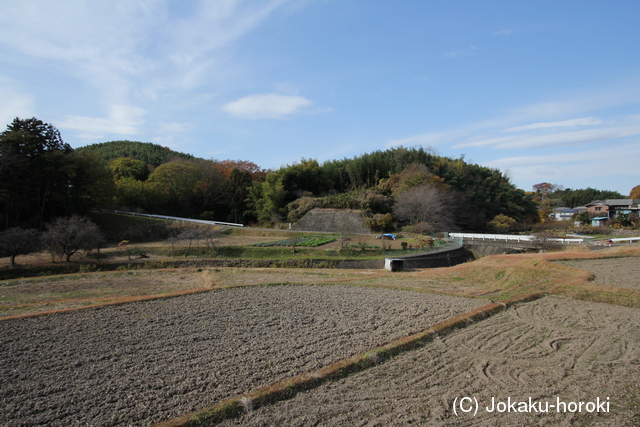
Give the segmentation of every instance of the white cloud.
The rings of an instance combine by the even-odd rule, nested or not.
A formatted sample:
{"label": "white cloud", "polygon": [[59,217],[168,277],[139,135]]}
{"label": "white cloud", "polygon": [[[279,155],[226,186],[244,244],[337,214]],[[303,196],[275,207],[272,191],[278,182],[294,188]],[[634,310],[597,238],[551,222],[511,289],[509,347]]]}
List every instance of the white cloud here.
{"label": "white cloud", "polygon": [[78,137],[86,139],[91,139],[100,138],[110,134],[121,135],[134,135],[138,133],[140,128],[145,122],[143,118],[145,111],[139,108],[135,107],[119,105],[115,105],[110,108],[109,114],[107,118],[100,118],[80,116],[73,115],[67,116],[61,121],[57,122],[57,128],[79,131]]}
{"label": "white cloud", "polygon": [[456,58],[470,56],[477,54],[481,49],[479,47],[471,45],[470,47],[455,50],[448,52],[444,53],[443,56],[449,58]]}
{"label": "white cloud", "polygon": [[[527,188],[534,184],[543,180],[549,180],[578,188],[584,188],[583,181],[585,177],[605,179],[614,184],[606,184],[603,188],[614,189],[623,181],[630,177],[637,178],[637,160],[640,156],[640,145],[636,142],[631,144],[617,145],[610,149],[574,150],[569,152],[535,156],[522,156],[508,157],[482,163],[485,166],[504,170],[508,169],[520,183],[528,182],[529,186],[523,185],[522,188]],[[626,192],[624,188],[618,191]]]}
{"label": "white cloud", "polygon": [[640,135],[640,126],[636,125],[634,126],[622,126],[570,132],[556,133],[532,136],[528,135],[522,135],[488,138],[470,142],[466,142],[455,145],[454,148],[477,147],[490,147],[500,149],[524,149],[566,146],[595,143],[638,135]]}
{"label": "white cloud", "polygon": [[506,28],[494,32],[493,35],[496,36],[505,36],[510,34],[514,32],[515,31],[514,28]]}
{"label": "white cloud", "polygon": [[502,132],[519,132],[527,130],[543,129],[552,128],[565,127],[588,126],[600,125],[604,122],[602,120],[594,117],[585,117],[587,118],[582,118],[566,120],[562,121],[550,122],[541,122],[527,125],[508,128],[503,130]]}
{"label": "white cloud", "polygon": [[235,101],[228,103],[223,106],[223,110],[235,116],[250,119],[262,119],[266,118],[277,119],[281,119],[293,115],[308,112],[307,108],[314,104],[304,97],[291,95],[265,94],[263,95],[253,95],[241,98]]}
{"label": "white cloud", "polygon": [[[67,0],[52,1],[42,0],[23,0],[16,2],[3,2],[0,17],[0,48],[4,46],[7,57],[45,67],[66,77],[78,79],[101,90],[103,104],[130,104],[136,102],[136,96],[148,101],[180,91],[191,90],[205,84],[209,84],[228,73],[230,66],[222,66],[228,59],[226,49],[243,36],[254,29],[291,0],[268,0],[257,2],[249,2],[242,0],[200,0],[177,5],[169,0],[113,0],[106,2]],[[171,8],[180,9],[182,14],[175,13]]]}
{"label": "white cloud", "polygon": [[[11,123],[15,117],[26,118],[32,117],[34,115],[33,110],[33,97],[19,93],[5,87],[0,87],[0,98],[3,102],[0,102],[0,126]],[[0,85],[5,86],[10,84],[4,79],[0,79]],[[0,128],[0,132],[4,130],[4,127]]]}

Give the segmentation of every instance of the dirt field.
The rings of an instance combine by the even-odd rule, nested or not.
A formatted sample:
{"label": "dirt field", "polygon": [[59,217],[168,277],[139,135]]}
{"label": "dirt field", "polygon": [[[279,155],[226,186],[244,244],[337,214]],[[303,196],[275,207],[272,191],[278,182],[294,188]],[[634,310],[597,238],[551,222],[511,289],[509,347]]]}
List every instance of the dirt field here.
{"label": "dirt field", "polygon": [[145,425],[178,416],[215,403],[222,399],[302,373],[312,371],[336,361],[418,331],[454,315],[485,305],[487,301],[414,292],[341,285],[311,286],[280,285],[223,289],[199,294],[0,322],[0,395],[2,402],[0,426],[32,425],[65,426]]}
{"label": "dirt field", "polygon": [[595,275],[594,282],[605,285],[634,289],[640,289],[640,258],[636,257],[624,257],[622,258],[610,258],[587,260],[563,261],[561,264],[589,271]]}
{"label": "dirt field", "polygon": [[[368,370],[298,395],[292,399],[258,409],[237,420],[226,420],[221,426],[402,426],[409,425],[432,426],[636,426],[640,424],[640,376],[640,310],[550,296],[521,305],[436,340],[420,349],[408,352]],[[550,404],[548,413],[504,412],[490,412],[493,397],[498,402],[527,402],[540,402],[533,407],[544,411]],[[477,399],[479,404],[477,415],[463,414],[457,406],[458,417],[453,410],[453,402],[464,397]],[[572,402],[596,402],[592,405],[584,404],[582,413],[569,412]],[[608,412],[595,413],[598,397],[605,410],[604,402],[608,402]],[[566,411],[556,409],[557,398],[569,407]]]}

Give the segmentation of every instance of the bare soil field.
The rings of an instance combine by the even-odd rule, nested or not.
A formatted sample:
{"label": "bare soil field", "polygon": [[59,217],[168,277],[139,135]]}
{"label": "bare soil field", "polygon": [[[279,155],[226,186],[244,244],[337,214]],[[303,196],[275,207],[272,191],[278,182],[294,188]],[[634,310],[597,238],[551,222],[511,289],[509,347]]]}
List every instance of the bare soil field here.
{"label": "bare soil field", "polygon": [[172,298],[87,309],[27,318],[0,321],[0,397],[2,401],[0,426],[32,425],[65,426],[81,425],[106,426],[145,425],[172,418],[215,403],[222,399],[302,373],[308,372],[426,328],[440,321],[486,304],[487,300],[473,299],[397,290],[341,285],[279,285],[228,288]]}
{"label": "bare soil field", "polygon": [[[293,399],[256,409],[237,419],[223,421],[222,426],[458,426],[640,426],[640,376],[640,310],[553,296],[548,296],[539,300],[519,305],[499,314],[437,339],[419,349],[407,352],[367,370],[297,395]],[[528,412],[516,412],[498,402],[508,403],[527,402],[524,406],[516,403],[513,407]],[[464,414],[459,406],[453,406],[466,396],[464,407],[473,411]],[[492,397],[502,411],[492,412]],[[579,402],[583,402],[582,413],[575,410]],[[477,399],[478,411],[473,415]]]}
{"label": "bare soil field", "polygon": [[595,275],[594,282],[599,284],[640,290],[640,258],[636,257],[623,257],[619,258],[609,258],[586,260],[562,261],[561,264],[589,271]]}

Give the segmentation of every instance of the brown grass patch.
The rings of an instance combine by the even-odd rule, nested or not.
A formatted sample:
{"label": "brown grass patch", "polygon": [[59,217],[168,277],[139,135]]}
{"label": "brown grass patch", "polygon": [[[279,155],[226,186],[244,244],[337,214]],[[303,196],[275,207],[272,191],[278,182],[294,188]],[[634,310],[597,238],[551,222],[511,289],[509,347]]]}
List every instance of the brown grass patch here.
{"label": "brown grass patch", "polygon": [[588,271],[554,263],[554,261],[601,259],[624,257],[640,257],[640,245],[631,245],[594,252],[573,251],[539,254],[520,254],[487,256],[476,261],[444,269],[424,270],[419,273],[428,281],[438,283],[442,290],[447,289],[456,295],[471,296],[489,296],[498,301],[520,295],[537,292],[561,295],[582,300],[607,303],[630,307],[640,308],[640,291],[636,289],[628,289],[593,283],[594,275]]}

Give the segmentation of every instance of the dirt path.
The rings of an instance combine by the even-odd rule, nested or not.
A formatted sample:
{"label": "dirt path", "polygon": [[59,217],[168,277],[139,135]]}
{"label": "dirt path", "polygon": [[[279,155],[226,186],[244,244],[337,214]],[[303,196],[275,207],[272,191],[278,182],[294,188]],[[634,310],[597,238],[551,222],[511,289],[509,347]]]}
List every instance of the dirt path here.
{"label": "dirt path", "polygon": [[595,276],[594,282],[600,284],[633,289],[640,289],[640,258],[636,257],[621,257],[619,258],[609,258],[586,260],[563,261],[558,263],[592,272]]}
{"label": "dirt path", "polygon": [[[432,426],[636,426],[640,424],[640,376],[640,310],[572,300],[559,297],[546,297],[540,300],[521,305],[437,340],[421,349],[408,352],[361,373],[298,395],[291,400],[258,409],[237,420],[226,420],[221,426],[402,426],[409,425]],[[559,412],[554,407],[547,413],[488,412],[492,397],[499,401],[536,401],[555,405],[559,397],[563,403],[609,401],[608,413],[589,413],[584,405],[583,413]],[[479,409],[477,416],[466,415],[456,416],[453,411],[453,402],[466,396],[478,399]]]}
{"label": "dirt path", "polygon": [[302,373],[312,371],[336,361],[424,329],[437,322],[486,304],[486,300],[344,285],[292,286],[281,285],[222,289],[200,294],[0,322],[0,400],[0,426],[32,425],[65,426],[145,425],[178,416],[215,403],[222,399]]}

